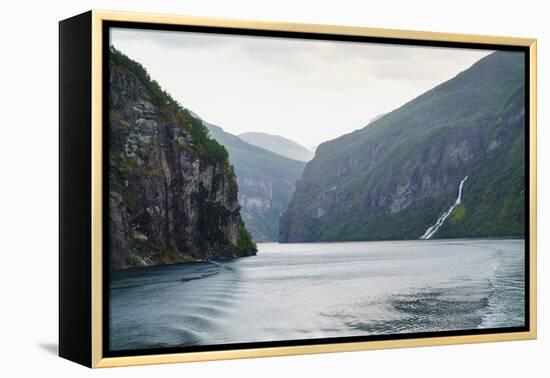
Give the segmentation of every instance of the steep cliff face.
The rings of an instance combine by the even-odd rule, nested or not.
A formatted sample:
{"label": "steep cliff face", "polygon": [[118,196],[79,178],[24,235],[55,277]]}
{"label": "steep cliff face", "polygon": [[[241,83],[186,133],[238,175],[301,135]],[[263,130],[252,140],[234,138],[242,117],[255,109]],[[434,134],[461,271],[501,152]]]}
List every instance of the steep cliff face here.
{"label": "steep cliff face", "polygon": [[110,261],[112,269],[207,259],[246,256],[256,254],[256,248],[241,218],[238,200],[238,186],[225,149],[207,136],[207,131],[203,124],[180,106],[153,81],[149,77],[142,66],[112,48],[110,63],[109,186],[109,221]]}
{"label": "steep cliff face", "polygon": [[419,238],[456,200],[460,182],[468,175],[468,180],[464,183],[462,203],[455,207],[445,223],[432,237],[522,236],[524,232],[524,132],[525,114],[523,53],[496,52],[479,61],[470,68],[394,111],[384,115],[362,129],[320,145],[313,160],[308,163],[288,210],[280,222],[280,242],[409,239]]}
{"label": "steep cliff face", "polygon": [[240,138],[225,131],[220,127],[210,124],[206,124],[210,131],[210,135],[227,149],[231,163],[235,169],[239,187],[239,202],[242,207],[242,214],[247,228],[251,233],[256,242],[278,241],[279,219],[286,210],[294,192],[296,180],[300,178],[305,166],[304,162],[290,159],[244,141]]}

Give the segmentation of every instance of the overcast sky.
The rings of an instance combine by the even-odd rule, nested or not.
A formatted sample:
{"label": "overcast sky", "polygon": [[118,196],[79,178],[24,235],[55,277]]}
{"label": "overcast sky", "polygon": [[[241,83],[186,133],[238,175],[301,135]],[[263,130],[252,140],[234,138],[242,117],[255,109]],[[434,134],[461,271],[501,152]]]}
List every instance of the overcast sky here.
{"label": "overcast sky", "polygon": [[364,126],[377,115],[391,111],[440,83],[453,77],[490,52],[486,50],[417,47],[375,44],[207,34],[199,33],[155,31],[114,28],[111,32],[111,44],[144,66],[158,83],[185,107],[193,111],[206,121],[217,125],[234,134],[250,131],[257,131],[284,136],[309,148]]}

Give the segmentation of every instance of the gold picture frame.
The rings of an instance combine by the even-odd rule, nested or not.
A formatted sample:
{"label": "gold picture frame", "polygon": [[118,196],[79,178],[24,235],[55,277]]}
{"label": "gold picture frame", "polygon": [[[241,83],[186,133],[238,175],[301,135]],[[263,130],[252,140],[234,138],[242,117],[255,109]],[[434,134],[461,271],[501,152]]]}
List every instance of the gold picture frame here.
{"label": "gold picture frame", "polygon": [[[536,155],[537,39],[372,28],[364,27],[268,22],[154,14],[101,11],[94,10],[60,23],[60,92],[67,91],[77,78],[83,83],[82,93],[89,93],[89,107],[86,111],[86,102],[78,105],[70,101],[83,101],[79,96],[60,95],[60,114],[61,134],[76,121],[89,121],[89,128],[83,126],[79,137],[89,145],[90,168],[84,173],[90,178],[81,185],[90,185],[88,193],[70,193],[70,188],[63,189],[63,160],[68,157],[61,152],[61,186],[67,198],[65,204],[60,203],[62,219],[67,206],[89,194],[84,213],[68,215],[62,221],[60,255],[60,355],[93,368],[196,361],[354,351],[380,349],[535,339],[537,334],[536,221],[537,184]],[[104,226],[103,202],[104,186],[103,179],[104,79],[104,30],[106,22],[120,22],[174,26],[183,25],[190,26],[347,36],[369,37],[430,42],[445,42],[525,47],[529,56],[529,101],[528,105],[529,133],[529,227],[528,276],[529,330],[520,332],[413,338],[402,339],[270,347],[114,357],[104,357],[103,304],[105,292],[103,285],[104,256],[102,231]],[[69,59],[73,59],[79,48],[88,51],[76,63],[88,61],[89,77],[82,79],[82,72],[67,74]],[[63,241],[70,232],[87,234],[87,239]],[[90,218],[80,226],[72,222],[70,216]],[[71,256],[69,252],[80,253],[80,249],[85,250],[83,258]],[[78,114],[66,113],[80,105],[83,111]],[[66,166],[66,175],[79,168]],[[79,341],[86,345],[78,351],[74,351]],[[77,302],[74,298],[81,291],[82,300]],[[61,150],[65,146],[62,135]],[[78,40],[79,32],[84,36]],[[79,230],[70,229],[79,226]],[[90,314],[82,318],[83,313]]]}

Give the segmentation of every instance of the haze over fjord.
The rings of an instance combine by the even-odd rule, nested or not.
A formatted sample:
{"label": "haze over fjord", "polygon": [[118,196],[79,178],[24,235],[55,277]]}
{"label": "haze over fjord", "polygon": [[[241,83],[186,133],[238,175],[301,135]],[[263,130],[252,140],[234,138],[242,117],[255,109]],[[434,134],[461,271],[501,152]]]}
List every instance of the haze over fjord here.
{"label": "haze over fjord", "polygon": [[173,97],[207,121],[221,126],[227,131],[236,135],[253,131],[281,135],[309,148],[365,126],[370,119],[393,110],[469,67],[492,51],[323,41],[141,30],[114,28],[111,35],[111,43],[130,57],[142,63],[149,72]]}

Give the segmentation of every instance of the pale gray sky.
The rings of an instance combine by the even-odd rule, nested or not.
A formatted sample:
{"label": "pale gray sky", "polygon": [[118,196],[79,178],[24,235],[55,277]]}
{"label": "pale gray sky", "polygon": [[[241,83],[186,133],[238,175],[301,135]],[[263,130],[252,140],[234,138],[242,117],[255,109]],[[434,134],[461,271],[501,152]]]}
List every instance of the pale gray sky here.
{"label": "pale gray sky", "polygon": [[251,130],[284,136],[309,148],[364,126],[374,117],[392,110],[466,69],[491,51],[450,48],[414,47],[409,46],[242,36],[113,28],[111,32],[111,44],[133,59],[141,63],[161,86],[185,107],[195,112],[206,121],[220,126],[235,135]]}

